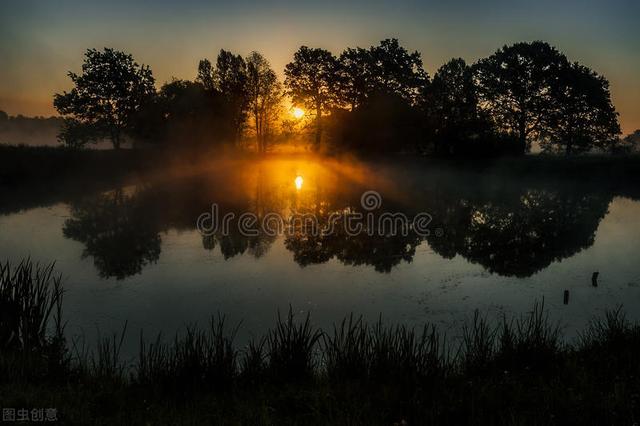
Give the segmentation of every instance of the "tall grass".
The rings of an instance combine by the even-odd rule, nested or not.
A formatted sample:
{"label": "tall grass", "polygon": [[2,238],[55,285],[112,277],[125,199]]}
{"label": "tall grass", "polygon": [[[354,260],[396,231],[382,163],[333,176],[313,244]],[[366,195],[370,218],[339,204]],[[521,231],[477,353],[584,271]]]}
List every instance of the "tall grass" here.
{"label": "tall grass", "polygon": [[363,322],[362,317],[354,318],[352,313],[348,319],[348,322],[346,317],[340,324],[340,326],[334,325],[333,334],[323,333],[322,338],[325,368],[330,379],[335,380],[345,380],[366,378],[369,374],[371,359],[371,336],[369,326]]}
{"label": "tall grass", "polygon": [[461,346],[458,352],[459,364],[463,372],[468,375],[493,374],[497,371],[511,371],[525,369],[532,369],[537,370],[557,367],[557,361],[562,349],[560,342],[561,335],[559,325],[550,321],[543,302],[534,302],[532,310],[526,314],[516,318],[508,318],[504,315],[498,325],[493,325],[476,310],[472,320],[463,326],[463,336]]}
{"label": "tall grass", "polygon": [[176,335],[172,345],[163,342],[162,336],[158,335],[154,342],[147,343],[141,332],[139,354],[135,369],[134,380],[140,385],[158,385],[162,387],[189,391],[203,389],[227,389],[238,376],[238,352],[234,345],[234,340],[237,329],[227,330],[224,317],[219,315],[210,319],[209,327],[205,330],[200,330],[195,326],[188,326],[183,335]]}
{"label": "tall grass", "polygon": [[[286,316],[278,314],[275,326],[263,337],[254,340],[241,350],[234,343],[239,325],[230,327],[222,315],[213,316],[206,327],[191,325],[166,342],[162,335],[149,340],[141,333],[138,357],[133,363],[123,361],[121,351],[127,330],[126,322],[121,333],[99,339],[91,351],[74,342],[70,357],[63,336],[61,281],[51,265],[40,266],[27,260],[14,267],[6,263],[0,267],[0,398],[12,395],[3,389],[13,389],[27,381],[39,391],[73,389],[92,407],[120,407],[137,409],[139,401],[174,401],[189,409],[202,400],[201,410],[214,401],[223,417],[237,415],[223,407],[231,400],[238,408],[253,410],[251,415],[233,423],[274,423],[291,413],[293,425],[322,417],[326,423],[377,423],[435,423],[443,415],[452,424],[474,423],[541,424],[580,419],[596,424],[626,424],[640,415],[634,395],[640,395],[640,326],[627,320],[621,309],[607,312],[602,318],[594,319],[574,344],[563,343],[560,327],[549,319],[542,302],[534,304],[532,311],[515,318],[492,321],[478,312],[464,325],[461,339],[449,342],[432,324],[417,328],[383,323],[382,318],[370,323],[351,314],[326,333],[313,325],[308,313],[298,318],[290,307]],[[97,410],[100,415],[109,415],[111,409]],[[167,413],[175,416],[175,404]]]}
{"label": "tall grass", "polygon": [[403,326],[385,326],[381,318],[372,326],[363,322],[362,317],[355,319],[351,314],[348,319],[344,319],[339,326],[335,325],[332,334],[323,333],[322,350],[326,374],[334,381],[349,380],[365,380],[385,382],[392,381],[401,381],[407,384],[418,379],[442,376],[449,363],[449,358],[445,351],[444,339],[434,326],[425,326],[421,331]]}
{"label": "tall grass", "polygon": [[296,325],[292,308],[290,307],[286,319],[282,319],[279,311],[276,326],[267,335],[266,345],[268,364],[268,370],[271,377],[277,380],[305,380],[312,378],[317,368],[318,358],[315,353],[316,345],[322,336],[322,331],[312,326],[309,312],[303,321]]}
{"label": "tall grass", "polygon": [[14,266],[8,262],[0,265],[0,367],[3,377],[38,377],[59,372],[54,370],[63,365],[66,360],[66,354],[62,318],[62,303],[63,291],[61,283],[61,276],[54,274],[54,264],[40,265],[27,259]]}
{"label": "tall grass", "polygon": [[[457,355],[459,359],[460,366],[465,374],[473,375],[483,373],[488,370],[496,352],[496,336],[499,331],[498,328],[491,327],[488,321],[476,310],[473,317],[472,322],[463,324],[461,345]],[[505,325],[503,331],[503,335],[511,332],[511,328]]]}
{"label": "tall grass", "polygon": [[550,321],[547,313],[544,309],[544,301],[535,303],[531,312],[514,320],[509,320],[503,316],[503,324],[500,330],[498,351],[496,355],[496,361],[502,369],[515,370],[525,368],[538,370],[556,367],[561,348],[560,337],[560,329],[559,325]]}

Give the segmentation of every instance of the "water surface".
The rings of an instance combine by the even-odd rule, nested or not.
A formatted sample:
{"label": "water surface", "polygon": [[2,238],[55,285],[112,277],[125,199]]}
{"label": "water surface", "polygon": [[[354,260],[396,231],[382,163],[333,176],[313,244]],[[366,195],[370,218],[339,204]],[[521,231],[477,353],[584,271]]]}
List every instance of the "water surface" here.
{"label": "water surface", "polygon": [[[411,163],[396,165],[296,158],[258,161],[221,161],[204,170],[160,173],[153,177],[93,190],[56,194],[37,191],[4,198],[0,213],[0,258],[16,260],[28,256],[39,262],[55,261],[65,283],[65,314],[70,335],[118,331],[127,320],[135,341],[138,332],[171,334],[188,323],[203,322],[213,313],[223,312],[233,324],[242,320],[238,340],[261,334],[272,325],[278,310],[310,311],[315,324],[325,327],[353,312],[375,320],[380,314],[389,322],[409,324],[435,323],[455,336],[461,324],[477,308],[491,317],[527,312],[535,301],[543,299],[553,319],[561,322],[570,337],[594,315],[622,304],[632,319],[640,319],[640,265],[637,252],[640,247],[640,203],[623,189],[572,179],[496,175],[489,171]],[[221,213],[266,215],[274,212],[286,218],[296,213],[313,214],[322,224],[332,212],[369,212],[361,206],[361,194],[372,189],[381,195],[382,205],[372,213],[400,212],[409,218],[426,211],[432,218],[429,235],[370,235],[366,232],[352,236],[340,231],[325,236],[293,232],[272,236],[261,233],[249,236],[233,231],[204,236],[195,228],[198,217],[216,203]],[[599,271],[598,287],[592,285],[592,272]],[[570,293],[568,305],[562,302],[565,289]]]}

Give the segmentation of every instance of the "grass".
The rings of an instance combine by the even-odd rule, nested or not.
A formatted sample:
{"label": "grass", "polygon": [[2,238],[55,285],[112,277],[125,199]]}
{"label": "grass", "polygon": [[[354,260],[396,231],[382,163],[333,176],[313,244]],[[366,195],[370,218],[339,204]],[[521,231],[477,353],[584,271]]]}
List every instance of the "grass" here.
{"label": "grass", "polygon": [[277,315],[275,326],[265,336],[240,349],[234,342],[239,325],[229,325],[223,315],[214,316],[206,327],[191,325],[168,342],[161,334],[149,340],[141,333],[138,358],[130,365],[121,360],[120,348],[127,332],[126,323],[117,335],[100,337],[92,352],[74,341],[70,351],[63,336],[61,283],[52,265],[36,265],[27,260],[16,266],[5,264],[0,268],[1,350],[0,402],[3,407],[58,407],[59,416],[65,424],[518,424],[634,424],[640,415],[640,367],[637,362],[640,351],[640,325],[629,322],[621,309],[608,312],[601,318],[595,318],[575,342],[566,343],[559,327],[548,319],[543,303],[536,303],[530,312],[519,317],[492,321],[477,312],[464,327],[461,340],[449,340],[432,324],[419,328],[386,324],[381,318],[371,324],[352,314],[326,332],[314,326],[309,315],[297,316],[290,307],[287,315]]}
{"label": "grass", "polygon": [[44,265],[34,264],[28,259],[14,266],[8,262],[0,265],[0,374],[6,378],[40,378],[44,374],[57,377],[65,367],[62,313],[62,292],[61,277],[54,274],[54,264]]}

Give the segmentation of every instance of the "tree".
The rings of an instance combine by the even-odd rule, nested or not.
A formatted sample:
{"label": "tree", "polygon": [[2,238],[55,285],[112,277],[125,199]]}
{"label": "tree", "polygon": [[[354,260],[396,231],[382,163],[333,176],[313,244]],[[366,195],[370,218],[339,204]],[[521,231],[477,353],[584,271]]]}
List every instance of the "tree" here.
{"label": "tree", "polygon": [[203,59],[199,61],[198,67],[198,71],[196,81],[202,84],[206,90],[212,91],[215,89],[214,76],[214,71],[211,62],[207,59]]}
{"label": "tree", "polygon": [[337,103],[335,88],[338,65],[337,59],[327,50],[302,46],[294,55],[294,60],[285,66],[285,84],[294,104],[302,105],[307,109],[315,111],[315,145],[316,149],[320,148],[322,127],[322,114]]}
{"label": "tree", "polygon": [[144,267],[157,261],[161,252],[161,238],[159,234],[158,218],[145,207],[144,200],[136,195],[127,195],[120,187],[116,190],[83,199],[71,206],[70,217],[64,222],[63,235],[67,238],[83,243],[85,247],[81,257],[92,257],[100,276],[104,278],[114,277],[118,280],[122,280],[130,276],[141,273]]}
{"label": "tree", "polygon": [[71,148],[81,148],[85,146],[94,139],[97,132],[91,124],[87,124],[73,118],[65,118],[59,133],[58,133],[57,137],[60,142]]}
{"label": "tree", "polygon": [[208,59],[203,59],[199,62],[196,82],[200,83],[209,94],[214,98],[221,95],[226,103],[232,126],[234,130],[232,137],[234,144],[240,139],[246,121],[248,101],[247,96],[247,68],[244,59],[239,55],[235,55],[228,51],[221,49],[217,57],[215,68]]}
{"label": "tree", "polygon": [[371,77],[373,84],[373,91],[377,93],[392,94],[399,96],[410,104],[415,104],[429,80],[427,73],[424,71],[420,53],[416,51],[410,53],[404,47],[400,46],[398,40],[394,38],[381,41],[379,45],[371,48],[370,53],[373,66]]}
{"label": "tree", "polygon": [[627,154],[636,154],[640,152],[640,130],[636,130],[636,131],[628,135],[621,140],[619,144],[616,145],[614,149],[616,153]]}
{"label": "tree", "polygon": [[423,67],[419,52],[410,52],[400,45],[397,39],[387,39],[368,49],[359,48],[346,50],[340,55],[337,82],[333,85],[337,100],[336,104],[350,108],[352,112],[334,111],[328,125],[333,143],[349,149],[370,153],[415,150],[424,138],[424,118],[417,107],[429,83],[429,78]]}
{"label": "tree", "polygon": [[347,106],[353,111],[364,103],[366,99],[373,91],[373,87],[371,75],[373,71],[373,62],[369,51],[362,48],[348,48],[342,53],[338,59],[339,64],[338,77],[335,87],[341,104]]}
{"label": "tree", "polygon": [[246,58],[247,70],[247,92],[249,107],[253,118],[257,141],[258,151],[261,153],[266,153],[268,140],[273,130],[273,124],[277,117],[282,97],[282,89],[275,73],[268,62],[262,55],[257,52],[253,52]]}
{"label": "tree", "polygon": [[550,125],[545,138],[541,145],[546,151],[562,149],[566,155],[587,151],[595,147],[611,150],[621,132],[617,114],[611,100],[608,80],[588,68],[577,63],[571,63],[564,66],[560,71],[558,78],[552,88],[552,93],[554,109],[550,119]]}
{"label": "tree", "polygon": [[434,134],[435,152],[443,154],[453,154],[468,153],[473,150],[472,143],[479,143],[478,139],[490,129],[488,121],[479,110],[478,99],[473,78],[473,72],[463,59],[453,59],[438,69],[429,88],[425,97],[425,109]]}
{"label": "tree", "polygon": [[607,212],[611,196],[580,185],[561,188],[557,186],[532,188],[526,185],[521,187],[517,185],[505,191],[478,191],[477,187],[465,188],[441,188],[436,196],[431,196],[428,210],[435,220],[432,227],[446,229],[447,238],[441,238],[433,234],[426,237],[429,246],[439,255],[449,259],[459,255],[471,262],[479,264],[490,272],[503,276],[528,277],[556,262],[569,257],[593,245],[598,226]]}
{"label": "tree", "polygon": [[354,109],[362,105],[373,96],[384,96],[399,97],[411,105],[415,105],[429,81],[428,74],[424,71],[420,53],[416,51],[411,53],[399,44],[398,39],[383,39],[378,46],[373,46],[366,50],[361,48],[345,50],[340,57],[340,80],[337,86],[342,103]]}
{"label": "tree", "polygon": [[221,49],[217,57],[216,66],[214,73],[214,79],[217,89],[219,90],[232,112],[233,125],[235,129],[234,142],[238,141],[241,135],[247,118],[248,97],[247,78],[247,66],[242,56]]}
{"label": "tree", "polygon": [[519,43],[501,48],[491,56],[481,60],[474,66],[476,84],[481,104],[491,116],[497,126],[508,133],[516,135],[523,152],[529,149],[533,138],[538,138],[548,130],[550,117],[553,107],[551,88],[561,69],[567,62],[566,57],[549,44],[539,41],[529,43]]}
{"label": "tree", "polygon": [[54,95],[54,106],[60,114],[72,117],[95,130],[93,140],[108,136],[115,149],[119,149],[124,135],[131,129],[131,123],[134,117],[146,100],[155,94],[154,80],[150,67],[136,64],[132,55],[106,47],[103,51],[92,49],[87,50],[81,76],[71,72],[67,73],[75,86],[70,92]]}
{"label": "tree", "polygon": [[3,123],[8,121],[9,119],[9,118],[8,114],[4,111],[0,110],[0,122],[2,122]]}
{"label": "tree", "polygon": [[236,136],[236,130],[234,122],[235,116],[230,104],[217,89],[207,90],[202,82],[174,79],[162,86],[152,101],[145,103],[136,117],[134,124],[135,135],[138,140],[144,140],[151,143],[163,143],[197,156],[202,155],[204,151],[233,142]]}

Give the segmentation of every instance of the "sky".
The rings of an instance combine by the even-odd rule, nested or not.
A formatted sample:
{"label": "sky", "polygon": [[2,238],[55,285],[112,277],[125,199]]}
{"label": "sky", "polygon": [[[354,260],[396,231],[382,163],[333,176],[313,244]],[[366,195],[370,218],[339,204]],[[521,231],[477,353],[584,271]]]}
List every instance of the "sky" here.
{"label": "sky", "polygon": [[376,1],[289,1],[247,0],[219,1],[115,0],[100,2],[89,0],[0,0],[0,109],[12,115],[53,115],[52,94],[71,88],[67,72],[80,70],[84,53],[87,48],[112,47],[132,53],[137,61],[151,66],[158,85],[173,78],[195,79],[198,61],[203,58],[214,59],[221,47],[245,55],[254,49],[266,56],[279,75],[300,45],[323,47],[338,55],[346,47],[368,47],[386,38],[395,37],[407,48],[421,52],[425,68],[432,77],[439,66],[454,57],[462,57],[470,63],[489,55],[502,45],[520,41],[544,40],[554,45],[572,60],[585,64],[609,79],[613,98],[625,134],[640,128],[640,0],[556,0],[524,1],[520,0]]}

